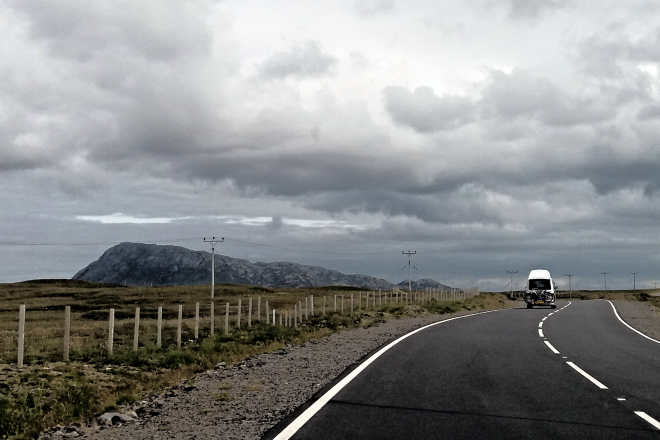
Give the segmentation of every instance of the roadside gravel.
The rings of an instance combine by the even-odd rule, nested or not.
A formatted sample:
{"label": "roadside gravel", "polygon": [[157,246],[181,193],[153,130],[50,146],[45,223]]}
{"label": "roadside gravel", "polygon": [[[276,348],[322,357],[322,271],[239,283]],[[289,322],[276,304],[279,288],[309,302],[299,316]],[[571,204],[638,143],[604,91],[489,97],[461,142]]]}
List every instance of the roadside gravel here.
{"label": "roadside gravel", "polygon": [[[425,325],[472,312],[463,312],[458,314],[391,320],[372,327],[341,332],[297,346],[289,346],[282,350],[254,357],[243,363],[228,368],[222,365],[198,375],[192,381],[185,381],[123,409],[122,413],[137,417],[131,421],[118,421],[112,426],[100,426],[96,419],[83,426],[75,425],[48,431],[40,436],[41,440],[59,439],[68,437],[101,439],[260,439],[265,432],[309,399],[319,390],[348,368],[376,349],[399,336]],[[616,301],[615,305],[623,319],[634,327],[656,339],[660,338],[660,320],[657,310],[647,304]]]}

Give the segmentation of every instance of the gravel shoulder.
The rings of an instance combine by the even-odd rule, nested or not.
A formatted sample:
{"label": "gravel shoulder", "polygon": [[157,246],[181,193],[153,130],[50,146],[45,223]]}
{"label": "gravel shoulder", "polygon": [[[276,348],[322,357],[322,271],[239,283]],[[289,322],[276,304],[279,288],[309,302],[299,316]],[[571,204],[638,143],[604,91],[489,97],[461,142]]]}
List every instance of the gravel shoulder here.
{"label": "gravel shoulder", "polygon": [[[41,440],[59,439],[69,437],[98,439],[260,439],[266,431],[273,427],[346,369],[388,342],[421,326],[474,312],[463,312],[451,315],[440,315],[386,321],[375,326],[336,333],[324,338],[254,357],[238,365],[227,367],[222,365],[153,395],[122,410],[125,415],[134,416],[134,420],[117,420],[110,426],[99,425],[96,419],[83,426],[74,425],[45,432],[40,436]],[[660,339],[660,313],[647,303],[615,301],[615,305],[621,317],[632,326],[655,339]],[[511,302],[507,307],[520,304]]]}
{"label": "gravel shoulder", "polygon": [[634,328],[652,338],[660,341],[660,311],[650,304],[646,302],[612,301],[614,304],[619,314],[624,321]]}

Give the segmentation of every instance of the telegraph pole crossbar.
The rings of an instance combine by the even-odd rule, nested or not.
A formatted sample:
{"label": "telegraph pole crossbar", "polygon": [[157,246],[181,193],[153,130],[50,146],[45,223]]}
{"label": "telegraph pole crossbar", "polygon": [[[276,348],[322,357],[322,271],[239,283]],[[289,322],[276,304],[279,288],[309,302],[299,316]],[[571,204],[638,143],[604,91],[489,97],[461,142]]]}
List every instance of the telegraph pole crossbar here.
{"label": "telegraph pole crossbar", "polygon": [[212,260],[211,264],[212,268],[211,291],[211,297],[213,300],[214,296],[214,287],[215,275],[214,277],[215,267],[214,254],[215,246],[217,243],[224,242],[224,237],[218,240],[216,237],[213,237],[210,239],[203,238],[203,241],[211,244],[212,254]]}

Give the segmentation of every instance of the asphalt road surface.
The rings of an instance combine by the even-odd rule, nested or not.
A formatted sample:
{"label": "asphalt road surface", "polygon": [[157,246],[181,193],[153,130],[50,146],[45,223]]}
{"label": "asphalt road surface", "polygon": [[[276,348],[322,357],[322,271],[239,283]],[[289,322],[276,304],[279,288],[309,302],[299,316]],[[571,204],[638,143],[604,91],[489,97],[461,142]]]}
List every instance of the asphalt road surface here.
{"label": "asphalt road surface", "polygon": [[322,390],[309,402],[267,434],[264,439],[525,439],[554,439],[565,438],[594,439],[660,439],[660,344],[636,333],[619,320],[611,304],[605,301],[558,302],[558,308],[510,309],[463,317],[425,327],[384,348]]}

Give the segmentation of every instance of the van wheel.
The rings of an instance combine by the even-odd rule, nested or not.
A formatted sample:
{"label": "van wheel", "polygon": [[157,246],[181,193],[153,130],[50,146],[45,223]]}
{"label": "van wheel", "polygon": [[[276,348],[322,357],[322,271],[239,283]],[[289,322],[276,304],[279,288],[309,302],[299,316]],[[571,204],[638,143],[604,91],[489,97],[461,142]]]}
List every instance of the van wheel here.
{"label": "van wheel", "polygon": [[551,307],[552,309],[556,309],[556,304],[552,304]]}
{"label": "van wheel", "polygon": [[529,309],[533,308],[533,305],[531,304],[527,304],[527,308]]}

